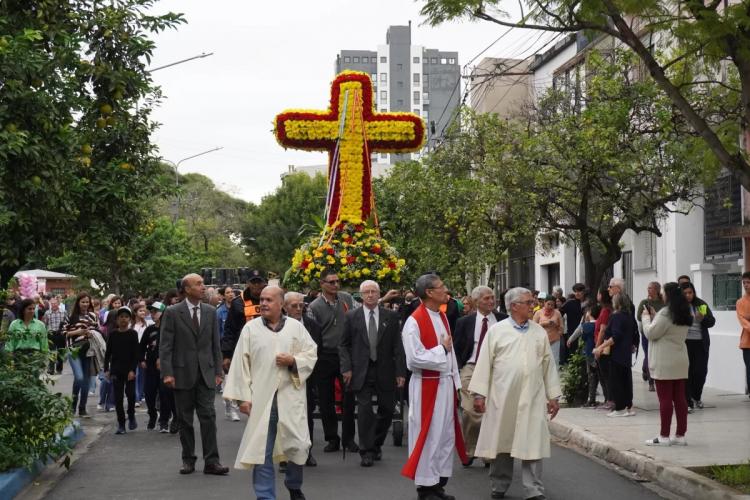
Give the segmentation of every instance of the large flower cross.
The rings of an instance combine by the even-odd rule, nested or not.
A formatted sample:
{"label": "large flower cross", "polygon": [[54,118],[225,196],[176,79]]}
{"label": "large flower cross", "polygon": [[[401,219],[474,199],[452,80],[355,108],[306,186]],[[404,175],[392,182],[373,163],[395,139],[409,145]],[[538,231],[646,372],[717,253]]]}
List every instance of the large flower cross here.
{"label": "large flower cross", "polygon": [[277,115],[275,122],[275,132],[278,142],[285,147],[329,152],[328,189],[326,204],[326,222],[331,227],[342,221],[368,220],[374,211],[374,198],[372,192],[371,153],[400,153],[418,151],[424,143],[425,129],[422,119],[415,114],[392,112],[377,113],[373,108],[373,95],[370,77],[366,73],[346,71],[339,74],[332,83],[330,107],[327,111],[307,110],[289,110]]}

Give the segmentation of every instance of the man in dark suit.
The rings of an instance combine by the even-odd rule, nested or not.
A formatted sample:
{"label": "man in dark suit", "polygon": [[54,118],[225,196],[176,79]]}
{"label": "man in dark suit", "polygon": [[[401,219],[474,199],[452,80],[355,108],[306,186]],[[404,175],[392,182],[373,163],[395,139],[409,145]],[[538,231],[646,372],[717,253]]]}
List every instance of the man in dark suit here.
{"label": "man in dark suit", "polygon": [[214,402],[216,385],[220,384],[223,378],[222,360],[216,312],[215,308],[201,302],[206,289],[200,275],[190,274],[182,279],[185,300],[166,309],[161,320],[160,355],[160,366],[164,384],[174,390],[177,417],[179,421],[183,464],[180,474],[189,474],[195,471],[195,441],[192,412],[196,412],[200,423],[205,474],[226,475],[229,469],[220,464],[217,444]]}
{"label": "man in dark suit", "polygon": [[475,411],[473,405],[473,398],[468,389],[480,349],[484,342],[487,332],[491,326],[508,317],[502,313],[494,312],[495,304],[495,295],[493,290],[486,286],[478,286],[472,290],[471,297],[476,307],[476,312],[472,313],[457,320],[454,336],[454,347],[459,368],[461,380],[462,429],[465,442],[467,455],[469,459],[468,466],[472,464],[482,418],[482,414]]}
{"label": "man in dark suit", "polygon": [[[347,312],[345,326],[339,349],[342,375],[345,385],[349,385],[357,398],[359,440],[362,467],[372,466],[375,460],[380,460],[382,455],[381,450],[393,417],[395,387],[403,388],[405,380],[405,358],[400,333],[399,317],[396,313],[379,306],[380,290],[376,282],[367,280],[360,285],[363,307]],[[378,409],[376,417],[373,410],[372,397],[376,393]]]}

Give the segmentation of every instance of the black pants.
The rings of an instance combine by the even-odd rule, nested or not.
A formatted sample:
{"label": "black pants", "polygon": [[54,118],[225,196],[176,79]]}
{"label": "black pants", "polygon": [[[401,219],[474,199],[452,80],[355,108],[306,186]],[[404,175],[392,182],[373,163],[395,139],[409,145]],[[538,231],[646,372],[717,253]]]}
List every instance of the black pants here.
{"label": "black pants", "polygon": [[702,401],[702,393],[707,374],[708,366],[709,353],[707,345],[702,340],[695,340],[686,340],[689,363],[688,377],[686,387],[686,396],[689,407],[693,407],[693,401]]}
{"label": "black pants", "polygon": [[313,438],[314,421],[313,417],[315,406],[317,387],[316,371],[313,372],[306,382],[307,411],[307,420],[310,439],[312,444]]}
{"label": "black pants", "polygon": [[622,365],[612,360],[609,364],[609,393],[615,404],[614,410],[620,411],[632,407],[633,394],[632,371],[629,365]]}
{"label": "black pants", "polygon": [[65,348],[65,336],[58,332],[48,332],[48,339],[50,343],[50,350],[55,353],[55,359],[49,361],[48,372],[50,374],[62,372],[64,361],[63,357],[59,352],[59,350]]}
{"label": "black pants", "polygon": [[[375,363],[370,362],[363,386],[356,394],[356,398],[358,406],[357,420],[359,436],[359,445],[361,455],[372,454],[383,445],[392,421],[395,404],[394,399],[394,390],[383,391],[377,389],[377,367]],[[374,412],[372,401],[373,395],[377,395],[377,416]],[[395,383],[395,374],[393,378]]]}
{"label": "black pants", "polygon": [[160,371],[153,368],[146,368],[144,371],[144,390],[146,403],[148,411],[149,419],[151,422],[155,422],[157,418],[157,411],[156,406],[157,396],[159,392],[160,378]]}
{"label": "black pants", "polygon": [[746,377],[746,390],[747,394],[750,394],[750,348],[742,348],[743,360],[745,365]]}
{"label": "black pants", "polygon": [[195,451],[194,413],[197,413],[200,425],[203,456],[206,465],[219,463],[219,456],[216,435],[216,419],[214,403],[216,392],[214,387],[208,388],[200,373],[194,386],[189,389],[175,389],[174,393],[178,420],[180,427],[180,439],[182,447],[182,462],[194,464],[196,460]]}
{"label": "black pants", "polygon": [[339,440],[338,431],[338,420],[335,409],[335,380],[338,379],[341,383],[343,391],[342,402],[342,435],[341,440],[345,445],[353,441],[355,429],[354,418],[354,397],[352,393],[344,388],[341,378],[339,358],[337,354],[321,353],[318,358],[316,366],[318,387],[319,407],[326,441]]}
{"label": "black pants", "polygon": [[128,407],[127,411],[128,419],[135,419],[135,380],[128,380],[128,373],[114,373],[110,375],[114,391],[115,405],[118,423],[123,426],[125,422],[125,416],[123,396],[126,395],[128,402]]}
{"label": "black pants", "polygon": [[159,422],[160,426],[166,426],[170,423],[170,418],[177,419],[174,390],[164,385],[163,381],[160,381],[159,386],[159,399],[160,403]]}

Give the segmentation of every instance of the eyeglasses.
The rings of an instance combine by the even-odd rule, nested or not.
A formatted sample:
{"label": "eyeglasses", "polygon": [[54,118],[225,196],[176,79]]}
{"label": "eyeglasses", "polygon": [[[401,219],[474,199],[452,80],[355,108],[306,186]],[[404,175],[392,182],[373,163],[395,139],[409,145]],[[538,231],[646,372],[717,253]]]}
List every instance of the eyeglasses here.
{"label": "eyeglasses", "polygon": [[323,281],[323,283],[332,285],[336,285],[339,284],[340,280],[336,279],[337,280],[329,280]]}

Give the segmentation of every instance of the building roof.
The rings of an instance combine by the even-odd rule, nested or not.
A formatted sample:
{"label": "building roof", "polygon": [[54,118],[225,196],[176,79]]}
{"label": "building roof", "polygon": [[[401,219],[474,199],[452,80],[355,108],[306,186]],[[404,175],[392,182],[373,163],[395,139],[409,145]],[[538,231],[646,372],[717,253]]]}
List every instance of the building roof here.
{"label": "building roof", "polygon": [[23,274],[34,276],[38,278],[47,279],[69,279],[76,278],[76,276],[68,274],[45,270],[39,269],[35,269],[33,270],[24,270],[16,272],[14,276],[18,277]]}

